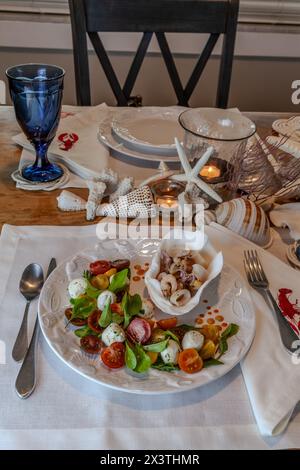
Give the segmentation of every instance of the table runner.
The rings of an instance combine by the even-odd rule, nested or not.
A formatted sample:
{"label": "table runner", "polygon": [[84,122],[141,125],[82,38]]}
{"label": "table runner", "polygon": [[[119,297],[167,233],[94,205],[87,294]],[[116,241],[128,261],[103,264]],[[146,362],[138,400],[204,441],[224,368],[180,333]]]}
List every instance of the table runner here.
{"label": "table runner", "polygon": [[[1,301],[0,322],[1,339],[6,341],[6,364],[1,364],[0,385],[1,392],[0,413],[0,448],[58,448],[62,449],[89,448],[105,449],[128,448],[162,449],[243,448],[274,448],[297,447],[300,441],[300,416],[296,414],[285,433],[277,437],[262,437],[257,428],[239,365],[234,368],[228,375],[205,387],[186,393],[156,397],[136,396],[114,391],[88,381],[71,370],[58,359],[41,337],[40,344],[37,389],[27,401],[21,401],[14,392],[14,383],[19,367],[9,356],[16,333],[16,326],[23,312],[24,301],[17,291],[20,276],[25,265],[33,261],[41,262],[45,271],[51,255],[55,256],[59,262],[68,256],[96,242],[95,227],[19,227],[5,226],[0,241],[0,297]],[[30,323],[32,329],[37,303],[31,306]]]}

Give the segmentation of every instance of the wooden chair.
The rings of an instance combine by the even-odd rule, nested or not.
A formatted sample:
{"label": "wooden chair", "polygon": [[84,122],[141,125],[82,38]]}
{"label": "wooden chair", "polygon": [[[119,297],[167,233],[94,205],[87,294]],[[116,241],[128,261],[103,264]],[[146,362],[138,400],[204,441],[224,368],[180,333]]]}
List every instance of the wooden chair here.
{"label": "wooden chair", "polygon": [[[179,105],[188,106],[188,102],[196,86],[217,41],[220,35],[224,34],[219,74],[216,103],[217,107],[226,108],[228,100],[238,16],[239,0],[69,0],[74,51],[76,90],[78,105],[91,105],[87,42],[87,33],[90,39],[119,106],[128,106],[130,96],[153,34],[155,34],[176,95]],[[171,52],[165,34],[166,32],[191,33],[210,33],[208,40],[198,60],[186,85],[182,84]],[[121,86],[113,68],[107,53],[99,36],[98,32],[139,32],[143,34],[123,87]]]}

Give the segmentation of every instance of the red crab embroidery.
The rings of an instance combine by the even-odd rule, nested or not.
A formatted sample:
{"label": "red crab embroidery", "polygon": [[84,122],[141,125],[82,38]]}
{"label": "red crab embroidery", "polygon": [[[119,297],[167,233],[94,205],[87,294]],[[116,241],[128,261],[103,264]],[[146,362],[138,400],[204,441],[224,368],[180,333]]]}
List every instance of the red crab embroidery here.
{"label": "red crab embroidery", "polygon": [[300,309],[298,305],[298,300],[293,304],[289,299],[290,295],[294,292],[288,288],[280,288],[278,294],[278,301],[279,307],[282,313],[291,326],[298,336],[300,336]]}
{"label": "red crab embroidery", "polygon": [[62,150],[66,151],[70,150],[73,146],[79,139],[78,135],[74,133],[63,133],[58,136],[58,140],[62,143],[59,144],[59,148]]}

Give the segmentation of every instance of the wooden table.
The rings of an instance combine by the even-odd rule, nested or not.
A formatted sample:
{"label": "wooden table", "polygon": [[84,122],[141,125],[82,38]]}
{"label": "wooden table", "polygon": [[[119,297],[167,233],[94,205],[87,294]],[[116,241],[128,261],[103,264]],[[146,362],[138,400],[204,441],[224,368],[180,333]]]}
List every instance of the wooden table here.
{"label": "wooden table", "polygon": [[[16,121],[13,108],[6,106],[0,106],[0,196],[1,200],[0,209],[0,227],[5,223],[16,225],[86,225],[92,223],[86,221],[84,212],[75,213],[73,212],[62,212],[58,210],[56,198],[60,193],[61,189],[50,192],[40,191],[27,191],[14,188],[15,184],[10,175],[18,166],[21,153],[21,149],[12,142],[11,137],[20,132],[20,129]],[[285,113],[276,114],[272,113],[244,113],[257,124],[259,135],[267,135],[270,131],[272,122],[278,118],[286,118],[291,116],[291,114]],[[83,189],[71,189],[75,193],[87,198],[87,190]]]}

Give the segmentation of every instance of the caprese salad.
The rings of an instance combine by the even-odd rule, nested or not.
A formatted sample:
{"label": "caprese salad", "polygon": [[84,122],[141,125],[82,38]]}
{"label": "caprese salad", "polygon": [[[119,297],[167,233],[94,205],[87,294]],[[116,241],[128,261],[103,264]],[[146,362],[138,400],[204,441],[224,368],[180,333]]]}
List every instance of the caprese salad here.
{"label": "caprese salad", "polygon": [[181,370],[187,373],[199,372],[203,367],[222,364],[220,358],[228,349],[227,339],[237,333],[238,325],[230,324],[222,333],[216,325],[206,325],[201,327],[187,324],[177,324],[177,317],[173,317],[157,320],[154,313],[154,306],[149,299],[142,299],[139,294],[130,295],[130,261],[126,259],[112,261],[104,260],[98,260],[90,264],[88,268],[80,278],[74,279],[69,283],[68,290],[70,298],[70,307],[66,309],[65,313],[67,324],[71,324],[77,328],[73,331],[80,340],[80,346],[85,353],[99,355],[104,365],[112,369],[118,369],[124,366],[138,373],[145,373],[151,368],[169,372]]}

